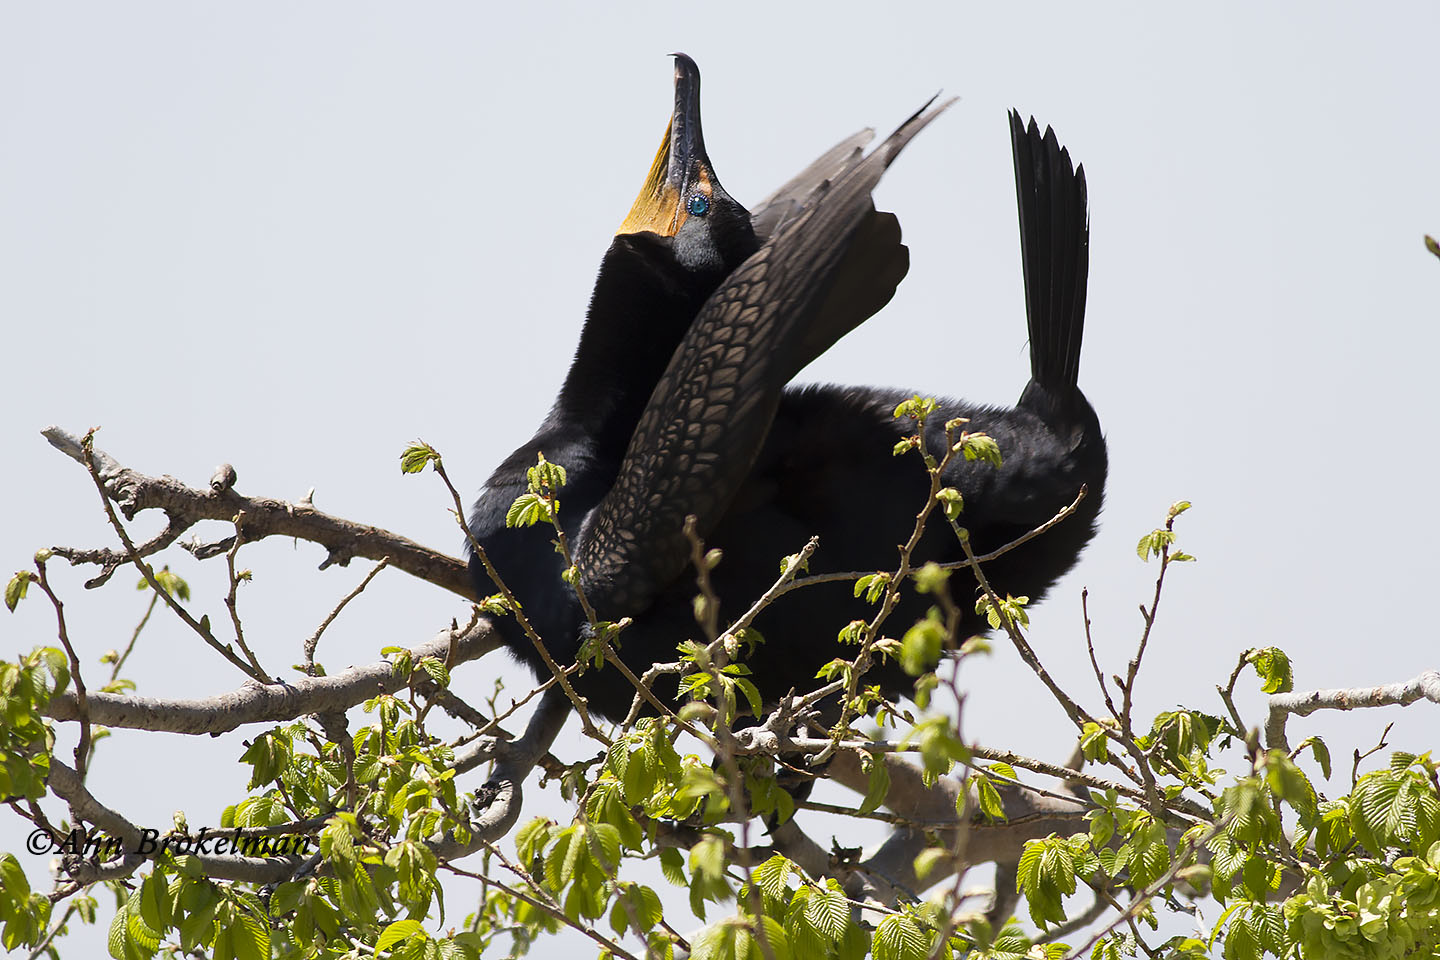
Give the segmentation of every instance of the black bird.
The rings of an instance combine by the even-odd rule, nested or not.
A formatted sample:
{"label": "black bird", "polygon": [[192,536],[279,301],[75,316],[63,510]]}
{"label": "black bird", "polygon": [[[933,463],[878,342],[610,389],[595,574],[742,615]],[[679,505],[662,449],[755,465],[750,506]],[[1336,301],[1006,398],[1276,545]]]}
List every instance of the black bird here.
{"label": "black bird", "polygon": [[[675,109],[664,142],[633,209],[605,255],[573,365],[553,409],[534,438],[507,458],[486,484],[471,519],[471,530],[561,664],[575,658],[586,624],[573,591],[560,580],[562,562],[539,530],[506,530],[504,516],[539,453],[569,470],[560,516],[588,598],[603,619],[633,618],[620,640],[621,657],[639,674],[653,662],[675,659],[675,644],[696,633],[685,517],[693,515],[707,544],[725,553],[712,578],[730,616],[743,611],[773,580],[776,561],[817,533],[822,541],[811,570],[887,569],[925,494],[926,480],[913,459],[888,454],[908,425],[891,418],[907,391],[827,386],[786,388],[799,369],[888,302],[909,264],[894,216],[874,211],[869,194],[895,155],[948,104],[922,109],[867,157],[861,151],[868,133],[843,141],[750,214],[722,189],[705,152],[699,119],[699,74],[690,58],[677,56]],[[956,462],[945,478],[966,497],[965,521],[978,553],[999,546],[1049,518],[1085,484],[1091,489],[1079,516],[987,567],[998,589],[1037,597],[1072,564],[1092,534],[1106,468],[1097,418],[1076,387],[1088,246],[1083,177],[1048,131],[1044,138],[1012,116],[1032,350],[1032,380],[1013,411],[946,402],[929,429],[938,447],[946,418],[963,415],[996,438],[1006,459],[1003,468]],[[816,669],[838,654],[837,627],[867,613],[843,583],[800,590],[765,611],[755,625],[768,639],[749,660],[766,699],[812,684]],[[627,712],[634,690],[609,668],[575,681],[596,712],[615,720]],[[934,529],[923,542],[917,559],[958,560],[960,549],[949,530]],[[507,618],[500,626],[509,648],[542,676],[548,673],[531,644]],[[873,676],[894,694],[908,685],[892,663]],[[474,557],[470,565],[482,595],[495,589]],[[913,599],[896,616],[924,613]]]}

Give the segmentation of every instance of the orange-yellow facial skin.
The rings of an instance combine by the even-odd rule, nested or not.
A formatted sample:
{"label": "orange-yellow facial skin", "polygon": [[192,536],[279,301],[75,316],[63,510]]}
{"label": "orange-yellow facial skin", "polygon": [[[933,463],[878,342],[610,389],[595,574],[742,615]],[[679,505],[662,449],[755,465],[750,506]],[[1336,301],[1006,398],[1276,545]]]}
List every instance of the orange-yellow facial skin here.
{"label": "orange-yellow facial skin", "polygon": [[[616,235],[650,232],[667,237],[673,237],[689,216],[677,185],[670,182],[668,176],[670,153],[671,129],[668,123],[664,138],[638,196]],[[710,196],[712,190],[709,172],[702,166],[692,187],[692,192]]]}

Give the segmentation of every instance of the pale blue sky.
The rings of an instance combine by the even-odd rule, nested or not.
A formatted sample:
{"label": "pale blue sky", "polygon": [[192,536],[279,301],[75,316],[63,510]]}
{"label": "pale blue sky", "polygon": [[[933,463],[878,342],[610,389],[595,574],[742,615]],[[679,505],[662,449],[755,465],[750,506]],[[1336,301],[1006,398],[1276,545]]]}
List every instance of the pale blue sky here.
{"label": "pale blue sky", "polygon": [[[1027,364],[1006,108],[1050,122],[1089,174],[1092,222],[1090,310],[1081,380],[1109,435],[1112,471],[1101,532],[1077,569],[1034,616],[1034,642],[1063,683],[1090,697],[1077,596],[1088,585],[1098,645],[1110,671],[1124,669],[1154,573],[1132,549],[1177,497],[1195,502],[1179,532],[1200,563],[1176,572],[1142,679],[1142,707],[1220,706],[1212,693],[1246,645],[1284,645],[1303,687],[1395,682],[1436,664],[1429,615],[1437,516],[1430,507],[1440,266],[1420,242],[1440,229],[1440,128],[1433,76],[1437,5],[894,5],[630,5],[26,3],[0,2],[0,392],[5,470],[0,472],[0,565],[7,577],[41,545],[109,543],[89,477],[38,437],[43,425],[104,426],[97,443],[134,468],[203,483],[221,460],[237,466],[242,492],[296,498],[315,486],[318,506],[458,552],[460,541],[434,477],[401,477],[396,458],[415,436],[437,445],[467,496],[539,420],[567,367],[599,258],[639,186],[669,114],[671,49],[689,52],[703,69],[706,140],[724,186],[742,202],[757,200],[839,138],[867,124],[887,131],[938,89],[962,97],[893,167],[877,198],[902,218],[913,268],[892,305],[807,370],[801,379],[897,385],[1008,405],[1019,395]],[[240,796],[239,736],[199,741],[121,733],[103,745],[92,782],[102,799],[162,828],[182,806],[194,825],[218,821],[219,803]],[[257,577],[242,595],[250,635],[273,670],[298,660],[301,641],[366,567],[313,574],[320,549],[272,541],[246,550]],[[966,731],[984,741],[1060,760],[1069,749],[1062,717],[1004,648],[976,666]],[[457,601],[387,573],[326,636],[319,656],[333,668],[427,636],[462,609]],[[231,689],[240,678],[185,634],[162,623],[131,662],[145,695],[197,695]],[[124,643],[143,603],[130,575],[97,596],[57,563],[75,638],[89,660]],[[1313,724],[1341,746],[1369,746],[1388,719],[1416,746],[1436,723],[1418,708]],[[34,599],[0,622],[3,655],[54,641],[49,613]],[[222,568],[176,557],[203,610],[219,617]],[[479,697],[494,669],[486,662],[461,671],[459,687]],[[19,849],[16,824],[0,820],[0,849]],[[1261,700],[1248,683],[1243,704],[1258,721]],[[21,858],[38,883],[44,865]]]}

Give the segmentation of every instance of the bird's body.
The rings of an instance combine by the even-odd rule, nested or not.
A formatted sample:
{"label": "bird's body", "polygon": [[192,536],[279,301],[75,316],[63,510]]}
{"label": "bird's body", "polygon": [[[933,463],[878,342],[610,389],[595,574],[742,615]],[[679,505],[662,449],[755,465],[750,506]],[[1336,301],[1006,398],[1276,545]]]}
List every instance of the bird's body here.
{"label": "bird's body", "polygon": [[[560,664],[575,659],[586,620],[573,590],[561,581],[562,562],[542,531],[506,529],[505,515],[540,453],[569,472],[559,516],[588,598],[603,619],[632,618],[619,640],[621,656],[638,675],[655,662],[675,660],[677,643],[697,635],[693,601],[696,589],[682,522],[693,515],[707,546],[724,553],[712,576],[724,622],[744,611],[775,579],[778,560],[819,535],[811,572],[891,569],[929,486],[915,457],[891,457],[891,449],[914,425],[893,419],[894,407],[912,392],[862,387],[786,386],[798,369],[886,303],[909,265],[894,218],[871,207],[869,192],[891,159],[939,110],[918,114],[862,161],[857,137],[840,145],[749,216],[718,187],[698,136],[698,75],[686,58],[677,67],[677,108],[668,137],[671,184],[656,186],[660,159],[626,226],[651,225],[617,237],[605,257],[574,363],[554,407],[535,436],[495,470],[477,504],[469,527]],[[926,428],[931,449],[943,449],[945,420],[959,416],[996,439],[1005,460],[1001,468],[954,458],[943,479],[965,496],[964,524],[978,553],[999,547],[1047,520],[1089,486],[1078,515],[985,568],[998,589],[1037,598],[1072,565],[1093,533],[1105,476],[1105,451],[1096,416],[1076,386],[1087,251],[1083,171],[1075,175],[1059,146],[1014,119],[1034,375],[1016,409],[998,409],[945,400]],[[840,626],[872,612],[843,582],[797,590],[765,610],[754,625],[766,639],[747,660],[766,699],[813,685],[817,668],[845,651],[835,640]],[[608,668],[575,680],[594,711],[616,720],[627,712],[635,690]],[[943,522],[931,524],[914,560],[963,560],[956,536]],[[511,650],[543,676],[547,672],[532,643],[509,621],[499,625]],[[895,664],[883,664],[866,679],[897,695],[909,688]],[[929,602],[908,594],[895,622],[922,615]],[[672,220],[653,233],[655,200],[663,189]],[[495,591],[477,560],[471,559],[480,592]],[[961,608],[974,608],[963,578],[955,577]],[[694,200],[697,181],[706,189],[707,209]],[[693,141],[677,161],[679,132]],[[964,626],[975,633],[984,627],[971,613]],[[673,696],[673,680],[656,692]]]}

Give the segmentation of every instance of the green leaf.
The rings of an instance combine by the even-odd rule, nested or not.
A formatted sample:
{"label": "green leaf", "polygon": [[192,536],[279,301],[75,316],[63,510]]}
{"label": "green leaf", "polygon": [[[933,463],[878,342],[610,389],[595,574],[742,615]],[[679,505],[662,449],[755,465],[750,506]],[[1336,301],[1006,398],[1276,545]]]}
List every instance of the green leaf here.
{"label": "green leaf", "polygon": [[984,433],[978,432],[971,434],[965,434],[955,447],[956,451],[962,453],[966,461],[978,461],[986,463],[998,469],[1004,464],[999,447],[995,440]]}
{"label": "green leaf", "polygon": [[1104,763],[1108,762],[1108,743],[1104,728],[1098,723],[1088,720],[1083,727],[1080,743],[1083,754],[1087,761]]}
{"label": "green leaf", "polygon": [[912,917],[902,914],[891,914],[883,919],[876,928],[873,939],[873,960],[924,960],[930,954],[930,937]]}
{"label": "green leaf", "polygon": [[753,873],[753,880],[767,901],[767,908],[777,904],[788,903],[789,894],[788,883],[793,871],[797,869],[794,864],[782,855],[776,853],[759,866]]}
{"label": "green leaf", "polygon": [[130,953],[130,940],[127,927],[127,912],[122,905],[116,911],[109,928],[107,940],[108,954],[115,960],[128,960]]}
{"label": "green leaf", "polygon": [[30,887],[27,878],[16,857],[9,853],[0,854],[0,896],[7,896],[16,904],[22,903],[27,900],[30,894]]}
{"label": "green leaf", "polygon": [[975,612],[985,616],[991,629],[998,629],[1002,627],[1002,612],[1012,625],[1019,627],[1029,627],[1028,615],[1024,608],[1029,602],[1028,596],[1007,596],[996,604],[991,601],[989,596],[981,594],[976,601]]}
{"label": "green leaf", "polygon": [[537,461],[536,465],[527,469],[527,487],[531,492],[541,494],[548,494],[556,492],[565,486],[567,482],[567,473],[563,466],[546,460],[543,453],[537,453]]}
{"label": "green leaf", "polygon": [[425,671],[440,688],[447,688],[450,683],[450,674],[443,662],[439,658],[432,656],[426,656],[420,660],[418,666]]}
{"label": "green leaf", "polygon": [[482,613],[493,615],[502,615],[510,613],[512,609],[511,601],[504,594],[494,594],[481,600],[477,606]]}
{"label": "green leaf", "polygon": [[862,770],[868,774],[868,782],[866,794],[858,810],[861,813],[869,813],[879,808],[883,803],[888,795],[891,783],[889,772],[883,756],[866,752],[861,754]]}
{"label": "green leaf", "polygon": [[840,940],[851,921],[848,900],[841,891],[828,885],[823,888],[809,888],[810,894],[802,903],[802,908],[797,917],[799,924],[807,933],[816,934],[832,943]]}
{"label": "green leaf", "polygon": [[689,865],[692,875],[711,880],[719,879],[723,876],[725,867],[724,845],[720,838],[713,836],[707,836],[690,849]]}
{"label": "green leaf", "polygon": [[1384,856],[1388,847],[1408,848],[1411,853],[1422,854],[1440,837],[1440,800],[1428,778],[1414,768],[1400,770],[1381,770],[1362,775],[1351,795],[1350,820],[1356,838],[1376,856]]}
{"label": "green leaf", "polygon": [[516,832],[515,841],[516,850],[522,864],[528,868],[541,853],[550,837],[550,831],[555,822],[543,817],[535,817]]}
{"label": "green leaf", "polygon": [[858,598],[863,595],[868,603],[875,603],[883,596],[891,578],[889,573],[881,572],[861,577],[857,580],[853,589],[853,595]]}
{"label": "green leaf", "polygon": [[942,861],[951,859],[952,854],[947,850],[940,847],[928,847],[916,856],[913,865],[914,872],[918,880],[924,882],[938,864]]}
{"label": "green leaf", "polygon": [[393,922],[386,927],[376,942],[375,949],[377,954],[381,951],[386,950],[398,943],[417,935],[430,939],[424,933],[422,924],[419,920],[407,919]]}
{"label": "green leaf", "polygon": [[684,870],[684,855],[677,849],[670,847],[661,849],[659,858],[662,873],[666,880],[676,886],[685,887],[688,883]]}
{"label": "green leaf", "polygon": [[28,569],[17,572],[6,585],[4,596],[4,601],[8,610],[13,613],[19,603],[26,595],[29,584],[34,575]]}
{"label": "green leaf", "polygon": [[1293,675],[1290,661],[1287,654],[1277,646],[1251,650],[1246,659],[1253,665],[1258,676],[1263,680],[1262,691],[1268,694],[1285,693],[1293,691]]}
{"label": "green leaf", "polygon": [[895,419],[908,418],[919,421],[923,421],[937,409],[939,405],[935,398],[922,397],[918,394],[902,402],[895,408],[893,416]]}
{"label": "green leaf", "polygon": [[1172,531],[1161,528],[1157,528],[1140,539],[1137,545],[1137,554],[1142,561],[1147,561],[1153,557],[1160,557],[1166,548],[1174,542],[1175,536]]}
{"label": "green leaf", "polygon": [[902,668],[909,676],[918,676],[933,669],[939,661],[944,642],[947,635],[938,610],[932,609],[926,618],[916,622],[902,637],[899,660]]}
{"label": "green leaf", "polygon": [[530,492],[520,495],[508,508],[505,521],[507,528],[528,527],[540,522],[553,523],[549,505],[546,500],[536,493]]}
{"label": "green leaf", "polygon": [[838,632],[837,639],[839,643],[852,645],[862,643],[867,624],[866,620],[856,620],[851,621]]}
{"label": "green leaf", "polygon": [[237,960],[271,960],[271,941],[269,927],[249,911],[237,910],[237,923],[230,928]]}
{"label": "green leaf", "polygon": [[1290,803],[1306,822],[1315,816],[1318,799],[1315,790],[1301,769],[1281,751],[1271,750],[1268,755],[1265,768],[1267,783],[1275,795]]}
{"label": "green leaf", "polygon": [[1063,897],[1075,893],[1075,867],[1073,855],[1066,841],[1052,835],[1044,840],[1026,841],[1017,873],[1017,890],[1025,896],[1032,920],[1041,927],[1048,923],[1061,923],[1066,919],[1063,907]]}
{"label": "green leaf", "polygon": [[139,902],[142,918],[147,926],[154,931],[161,932],[168,930],[171,925],[172,907],[168,883],[162,874],[153,873],[141,883]]}
{"label": "green leaf", "polygon": [[990,821],[1002,821],[1006,819],[1002,801],[996,787],[987,775],[977,772],[973,773],[971,778],[976,788],[979,808],[983,815]]}
{"label": "green leaf", "polygon": [[946,487],[936,492],[936,499],[942,507],[946,518],[950,520],[956,520],[964,510],[963,498],[959,491],[952,487]]}
{"label": "green leaf", "polygon": [[439,452],[432,447],[422,441],[416,440],[403,451],[400,460],[402,473],[411,474],[422,472],[425,466],[433,461],[439,463],[441,459]]}
{"label": "green leaf", "polygon": [[[152,572],[156,582],[167,595],[187,603],[191,597],[189,585],[185,580],[170,570],[167,564],[161,570]],[[137,589],[142,591],[149,588],[149,581],[142,577],[137,584]]]}
{"label": "green leaf", "polygon": [[926,563],[912,574],[915,582],[917,592],[924,594],[933,594],[942,592],[945,588],[952,571],[943,568],[932,561]]}

